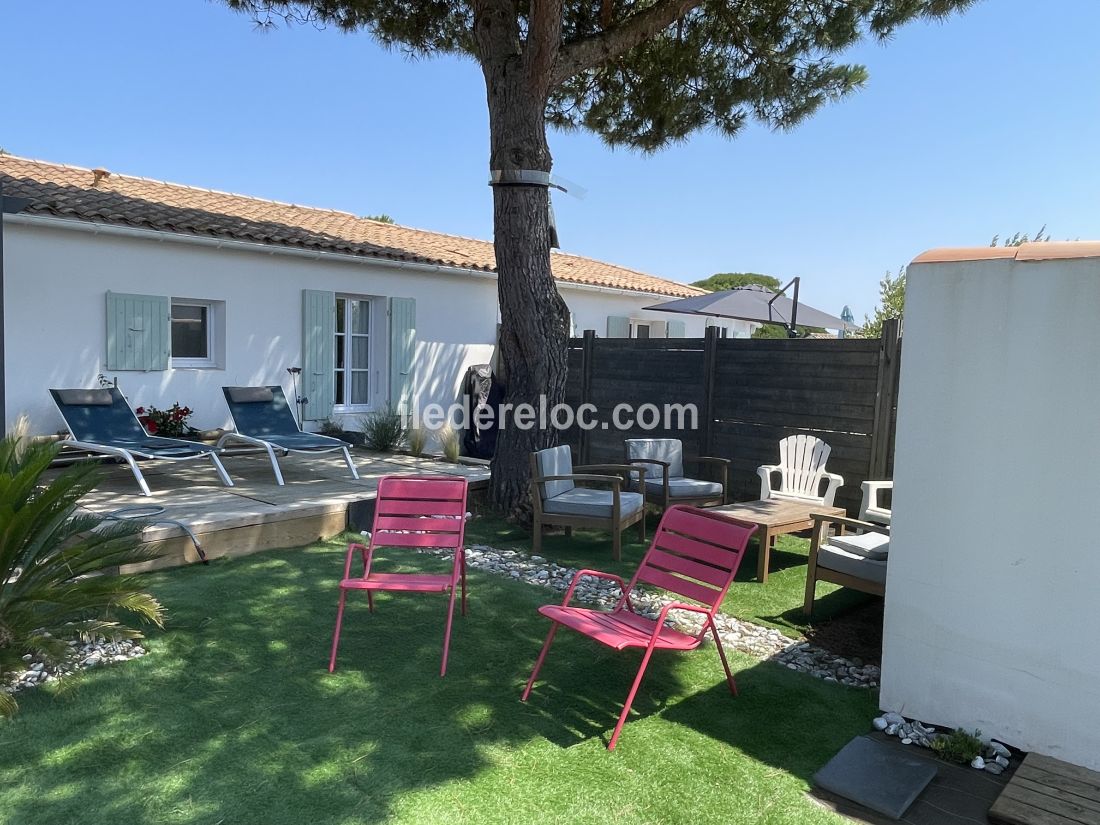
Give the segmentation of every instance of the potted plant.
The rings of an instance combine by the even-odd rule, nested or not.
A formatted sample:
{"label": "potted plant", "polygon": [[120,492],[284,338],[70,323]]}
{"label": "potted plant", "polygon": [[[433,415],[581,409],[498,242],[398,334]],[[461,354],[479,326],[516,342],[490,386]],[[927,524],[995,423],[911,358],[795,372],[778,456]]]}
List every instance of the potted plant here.
{"label": "potted plant", "polygon": [[195,438],[200,432],[189,424],[189,420],[193,413],[192,409],[176,402],[169,408],[163,410],[151,405],[137,407],[135,411],[142,426],[149,435],[173,438]]}

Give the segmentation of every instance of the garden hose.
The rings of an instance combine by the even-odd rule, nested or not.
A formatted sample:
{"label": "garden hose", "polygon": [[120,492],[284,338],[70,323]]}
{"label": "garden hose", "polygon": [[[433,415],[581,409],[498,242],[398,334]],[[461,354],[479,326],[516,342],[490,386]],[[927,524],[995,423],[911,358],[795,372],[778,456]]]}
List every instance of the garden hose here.
{"label": "garden hose", "polygon": [[139,505],[119,509],[102,514],[104,519],[121,521],[142,519],[147,520],[151,525],[163,524],[176,526],[189,536],[202,563],[207,566],[208,560],[195,533],[183,522],[175,519],[167,518],[156,519],[151,517],[160,515],[165,512],[165,507],[157,505]]}

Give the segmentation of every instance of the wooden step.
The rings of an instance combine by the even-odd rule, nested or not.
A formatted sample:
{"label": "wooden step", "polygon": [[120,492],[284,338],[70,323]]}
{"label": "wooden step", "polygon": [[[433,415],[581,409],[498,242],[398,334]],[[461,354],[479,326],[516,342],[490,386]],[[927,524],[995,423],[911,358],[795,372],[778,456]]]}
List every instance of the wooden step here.
{"label": "wooden step", "polygon": [[990,821],[1007,825],[1100,825],[1100,773],[1034,753],[1027,756],[990,810]]}

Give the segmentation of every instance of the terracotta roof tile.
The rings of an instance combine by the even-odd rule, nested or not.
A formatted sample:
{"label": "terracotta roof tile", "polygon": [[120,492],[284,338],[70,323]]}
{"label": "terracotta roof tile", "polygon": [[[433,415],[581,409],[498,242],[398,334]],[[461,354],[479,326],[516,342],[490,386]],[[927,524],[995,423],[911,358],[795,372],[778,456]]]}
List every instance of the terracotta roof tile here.
{"label": "terracotta roof tile", "polygon": [[1100,241],[1082,241],[1048,242],[1027,242],[1017,247],[973,247],[941,248],[929,250],[916,257],[911,263],[929,263],[958,262],[997,259],[1014,259],[1018,261],[1032,261],[1079,258],[1093,258],[1100,257]]}
{"label": "terracotta roof tile", "polygon": [[[491,242],[383,223],[343,212],[313,208],[129,176],[33,160],[0,154],[0,170],[6,194],[33,200],[26,212],[112,224],[386,259],[449,266],[478,271],[495,271],[495,257]],[[676,297],[703,294],[694,287],[581,256],[553,252],[552,269],[559,282],[615,288]]]}

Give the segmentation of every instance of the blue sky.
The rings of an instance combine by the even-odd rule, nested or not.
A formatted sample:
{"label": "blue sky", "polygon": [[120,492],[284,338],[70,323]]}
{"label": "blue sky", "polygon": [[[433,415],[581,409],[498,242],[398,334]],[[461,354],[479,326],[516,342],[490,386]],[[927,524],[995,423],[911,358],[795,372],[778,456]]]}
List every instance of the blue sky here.
{"label": "blue sky", "polygon": [[[879,279],[930,246],[987,244],[994,233],[1033,232],[1045,222],[1055,238],[1100,238],[1100,51],[1094,46],[1100,15],[1098,0],[989,0],[943,24],[912,24],[887,44],[867,43],[849,54],[871,70],[869,86],[787,134],[754,125],[733,142],[707,133],[651,157],[608,149],[593,135],[551,133],[556,172],[588,190],[583,200],[559,195],[554,203],[564,249],[687,282],[720,271],[758,271],[784,278],[803,276],[803,300],[837,314],[846,302],[860,318],[875,305]],[[109,0],[95,4],[40,0],[3,6],[0,15],[7,72],[0,90],[0,146],[15,154],[365,214],[387,212],[406,225],[490,239],[492,194],[487,186],[487,126],[482,79],[475,63],[449,58],[415,61],[377,47],[368,36],[296,27],[259,35],[247,19],[205,0]]]}

